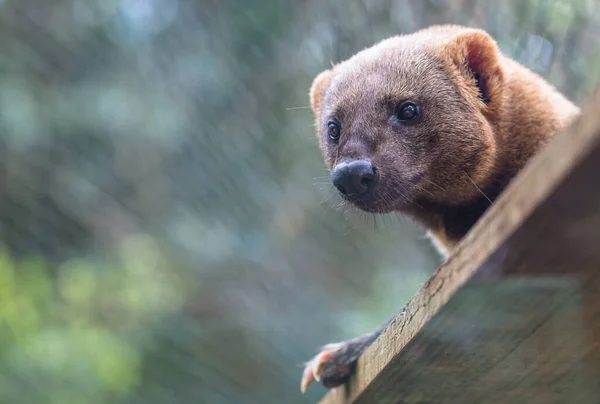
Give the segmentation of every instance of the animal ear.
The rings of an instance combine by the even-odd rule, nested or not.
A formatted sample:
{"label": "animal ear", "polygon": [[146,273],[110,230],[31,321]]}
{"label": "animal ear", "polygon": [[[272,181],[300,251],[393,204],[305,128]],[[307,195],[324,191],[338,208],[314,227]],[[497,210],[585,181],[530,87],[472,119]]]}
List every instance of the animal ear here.
{"label": "animal ear", "polygon": [[504,73],[500,59],[501,55],[497,45],[491,36],[484,31],[476,29],[468,29],[450,38],[445,48],[453,63],[458,67],[461,74],[466,77],[469,84],[468,90],[477,96],[491,109],[500,104],[504,79]]}
{"label": "animal ear", "polygon": [[323,99],[324,99],[326,89],[328,88],[331,78],[333,74],[333,70],[329,69],[322,72],[317,75],[314,79],[311,86],[309,94],[311,107],[314,114],[318,115],[320,113]]}

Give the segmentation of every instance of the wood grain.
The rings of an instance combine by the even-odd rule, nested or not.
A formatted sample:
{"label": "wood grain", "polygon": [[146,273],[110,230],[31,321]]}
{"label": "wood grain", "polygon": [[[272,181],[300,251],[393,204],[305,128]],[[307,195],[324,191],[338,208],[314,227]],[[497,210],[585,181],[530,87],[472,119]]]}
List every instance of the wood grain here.
{"label": "wood grain", "polygon": [[440,267],[406,307],[404,315],[398,315],[359,360],[356,374],[347,385],[330,392],[321,402],[327,404],[356,403],[519,403],[546,404],[559,403],[600,404],[600,113],[600,97],[598,93],[590,101],[581,118],[540,152],[510,185],[461,243],[446,263]]}

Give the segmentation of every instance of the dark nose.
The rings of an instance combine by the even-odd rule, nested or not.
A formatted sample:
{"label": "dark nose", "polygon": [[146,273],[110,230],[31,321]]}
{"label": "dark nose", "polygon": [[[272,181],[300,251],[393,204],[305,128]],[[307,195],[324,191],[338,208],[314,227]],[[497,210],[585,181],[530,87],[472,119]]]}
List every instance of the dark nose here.
{"label": "dark nose", "polygon": [[343,195],[361,195],[367,192],[375,184],[377,177],[377,170],[369,161],[361,160],[356,160],[348,162],[342,162],[335,167],[332,172],[333,184]]}

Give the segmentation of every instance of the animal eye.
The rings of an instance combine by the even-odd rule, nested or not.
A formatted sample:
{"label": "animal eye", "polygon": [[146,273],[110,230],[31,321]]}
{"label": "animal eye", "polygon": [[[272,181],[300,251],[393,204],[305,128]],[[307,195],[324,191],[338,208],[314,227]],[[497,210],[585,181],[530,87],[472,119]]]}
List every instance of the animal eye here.
{"label": "animal eye", "polygon": [[328,124],[328,135],[331,140],[335,143],[337,143],[339,139],[340,135],[340,126],[337,122],[333,121],[329,121]]}
{"label": "animal eye", "polygon": [[416,121],[419,117],[420,113],[420,109],[415,103],[411,102],[404,102],[398,106],[397,110],[395,115],[399,121],[403,123],[407,123],[412,121]]}

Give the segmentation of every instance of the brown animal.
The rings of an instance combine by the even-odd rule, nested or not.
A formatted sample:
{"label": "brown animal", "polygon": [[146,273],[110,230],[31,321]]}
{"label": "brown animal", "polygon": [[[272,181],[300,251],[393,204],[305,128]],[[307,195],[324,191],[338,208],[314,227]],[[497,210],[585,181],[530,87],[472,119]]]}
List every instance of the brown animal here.
{"label": "brown animal", "polygon": [[[425,229],[445,258],[534,154],[579,113],[579,109],[542,78],[502,53],[493,39],[485,31],[453,25],[431,27],[409,35],[394,36],[358,53],[349,59],[321,73],[315,78],[310,91],[311,106],[316,119],[316,130],[325,164],[331,170],[333,183],[345,200],[365,211],[375,213],[400,212],[413,219]],[[357,359],[382,331],[388,322],[375,331],[352,340],[328,345],[306,366],[301,385],[302,392],[313,379],[327,387],[333,387],[345,382],[352,373]]]}

